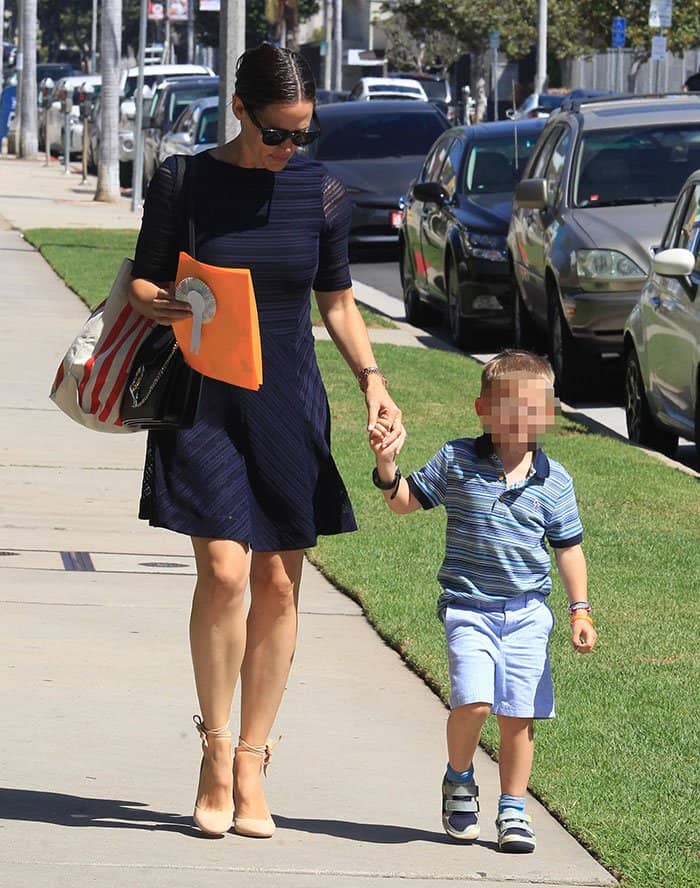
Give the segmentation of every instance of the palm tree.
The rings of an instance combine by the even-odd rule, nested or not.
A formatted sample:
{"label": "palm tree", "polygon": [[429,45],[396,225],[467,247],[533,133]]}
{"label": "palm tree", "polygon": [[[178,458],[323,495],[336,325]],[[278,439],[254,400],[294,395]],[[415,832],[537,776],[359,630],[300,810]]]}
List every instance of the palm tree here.
{"label": "palm tree", "polygon": [[23,0],[21,12],[21,48],[23,56],[23,65],[21,73],[20,136],[19,157],[30,157],[37,154],[38,148],[37,89],[35,60],[36,56],[37,18],[37,0]]}
{"label": "palm tree", "polygon": [[101,91],[100,102],[101,124],[97,187],[95,197],[95,201],[114,202],[119,201],[120,193],[119,185],[118,128],[119,116],[122,15],[122,0],[102,0],[100,54],[101,80]]}

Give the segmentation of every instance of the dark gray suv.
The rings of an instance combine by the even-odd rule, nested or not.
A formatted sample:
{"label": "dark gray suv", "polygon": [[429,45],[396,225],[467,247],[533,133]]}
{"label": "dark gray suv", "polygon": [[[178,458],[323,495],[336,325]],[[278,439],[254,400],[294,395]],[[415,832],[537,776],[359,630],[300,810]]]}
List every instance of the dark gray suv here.
{"label": "dark gray suv", "polygon": [[650,269],[651,247],[660,243],[674,201],[688,175],[700,166],[700,95],[685,94],[649,97],[618,97],[599,100],[567,101],[550,116],[515,193],[507,244],[518,295],[515,306],[516,334],[523,342],[544,337],[562,397],[575,398],[585,394],[601,359],[621,357],[624,324],[643,287]]}

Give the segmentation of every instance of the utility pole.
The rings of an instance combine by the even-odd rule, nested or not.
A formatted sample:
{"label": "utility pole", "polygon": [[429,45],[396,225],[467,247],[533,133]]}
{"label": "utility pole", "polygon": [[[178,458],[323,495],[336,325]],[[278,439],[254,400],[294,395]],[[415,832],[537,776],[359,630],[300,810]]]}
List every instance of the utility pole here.
{"label": "utility pole", "polygon": [[140,210],[142,199],[143,171],[143,108],[144,104],[143,97],[145,54],[147,23],[147,0],[141,0],[140,7],[137,85],[135,95],[135,120],[134,125],[135,147],[132,180],[132,191],[131,212]]}
{"label": "utility pole", "polygon": [[219,40],[219,75],[220,79],[219,96],[218,143],[223,144],[236,136],[240,128],[238,122],[231,112],[231,100],[235,86],[235,68],[238,59],[245,49],[245,0],[221,0]]}
{"label": "utility pole", "polygon": [[325,50],[325,54],[323,54],[323,88],[327,90],[331,90],[332,54],[331,38],[332,30],[332,17],[331,0],[323,0],[323,12],[324,34],[323,43]]}
{"label": "utility pole", "polygon": [[187,62],[191,64],[195,62],[194,19],[194,0],[188,0],[187,13]]}
{"label": "utility pole", "polygon": [[343,51],[342,0],[333,0],[333,54],[332,54],[334,65],[334,83],[333,88],[337,90],[342,90],[343,86],[342,69]]}
{"label": "utility pole", "polygon": [[537,65],[534,92],[538,93],[542,93],[545,87],[547,80],[547,27],[548,5],[547,0],[538,0],[537,7]]}
{"label": "utility pole", "polygon": [[98,5],[98,0],[92,0],[92,11],[91,34],[90,74],[94,74],[97,73],[97,27]]}

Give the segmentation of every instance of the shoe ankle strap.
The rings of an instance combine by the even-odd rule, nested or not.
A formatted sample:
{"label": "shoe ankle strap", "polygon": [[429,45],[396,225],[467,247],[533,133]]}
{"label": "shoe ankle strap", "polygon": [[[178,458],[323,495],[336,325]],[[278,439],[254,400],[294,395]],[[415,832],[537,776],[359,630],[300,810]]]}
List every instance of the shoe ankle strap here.
{"label": "shoe ankle strap", "polygon": [[249,743],[240,736],[239,737],[238,745],[236,749],[236,753],[247,753],[255,755],[262,758],[263,773],[267,777],[267,769],[271,760],[273,750],[282,738],[282,734],[275,741],[268,739],[265,744],[258,746],[253,745]]}
{"label": "shoe ankle strap", "polygon": [[197,731],[201,739],[203,748],[208,748],[208,738],[211,737],[215,739],[232,739],[232,734],[228,724],[218,728],[212,729],[207,728],[202,718],[198,715],[194,715],[193,720]]}

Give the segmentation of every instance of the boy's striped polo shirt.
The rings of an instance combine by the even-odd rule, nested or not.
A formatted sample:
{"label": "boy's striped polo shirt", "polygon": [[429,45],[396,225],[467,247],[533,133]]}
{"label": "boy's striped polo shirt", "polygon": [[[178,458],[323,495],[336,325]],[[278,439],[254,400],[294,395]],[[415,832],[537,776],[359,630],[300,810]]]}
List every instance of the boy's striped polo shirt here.
{"label": "boy's striped polo shirt", "polygon": [[527,592],[537,592],[547,596],[551,590],[551,564],[546,541],[553,547],[568,547],[582,542],[582,529],[571,477],[560,464],[537,449],[528,478],[510,486],[506,484],[505,473],[488,434],[475,439],[458,439],[448,442],[419,470],[411,473],[407,479],[411,491],[426,510],[442,504],[447,512],[445,557],[437,576],[442,590],[438,604],[440,614],[448,604],[468,603],[475,600],[506,600]]}

